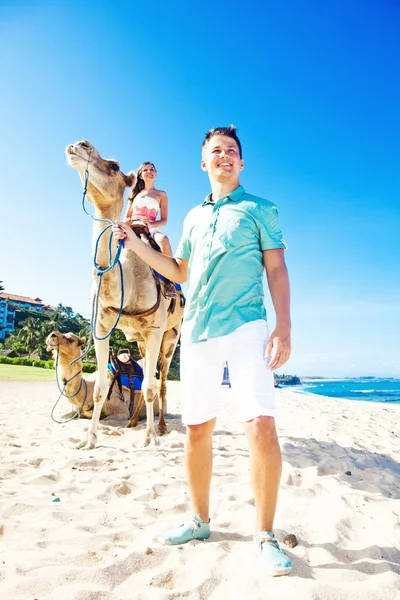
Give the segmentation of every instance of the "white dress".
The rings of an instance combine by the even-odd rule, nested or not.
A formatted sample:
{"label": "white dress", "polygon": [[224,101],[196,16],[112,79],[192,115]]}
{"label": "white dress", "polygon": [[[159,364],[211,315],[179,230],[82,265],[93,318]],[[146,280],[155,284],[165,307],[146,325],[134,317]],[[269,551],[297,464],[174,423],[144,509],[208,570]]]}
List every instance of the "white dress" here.
{"label": "white dress", "polygon": [[145,217],[149,220],[150,226],[150,234],[153,236],[155,232],[159,232],[161,230],[157,227],[151,227],[151,222],[156,221],[158,216],[159,210],[159,205],[158,201],[154,198],[150,196],[136,196],[133,201],[132,205],[132,209],[131,218],[140,220],[140,217]]}

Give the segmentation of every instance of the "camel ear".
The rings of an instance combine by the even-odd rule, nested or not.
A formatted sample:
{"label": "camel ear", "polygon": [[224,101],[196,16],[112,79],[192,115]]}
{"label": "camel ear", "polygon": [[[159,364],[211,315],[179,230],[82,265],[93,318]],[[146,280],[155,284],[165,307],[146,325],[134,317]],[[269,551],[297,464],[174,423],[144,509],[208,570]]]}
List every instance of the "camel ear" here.
{"label": "camel ear", "polygon": [[125,183],[128,188],[132,187],[135,185],[137,178],[136,174],[132,171],[125,175]]}
{"label": "camel ear", "polygon": [[86,338],[84,337],[83,337],[79,339],[78,346],[84,346],[86,342]]}

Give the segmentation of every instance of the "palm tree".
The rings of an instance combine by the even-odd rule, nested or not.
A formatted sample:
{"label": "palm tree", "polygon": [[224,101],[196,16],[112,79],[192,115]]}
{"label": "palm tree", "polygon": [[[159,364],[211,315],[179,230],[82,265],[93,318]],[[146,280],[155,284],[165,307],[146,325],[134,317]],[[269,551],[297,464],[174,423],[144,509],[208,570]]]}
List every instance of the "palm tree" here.
{"label": "palm tree", "polygon": [[0,292],[4,291],[5,288],[4,287],[2,284],[3,284],[3,281],[0,281]]}
{"label": "palm tree", "polygon": [[20,330],[18,333],[18,337],[22,343],[24,343],[27,352],[30,358],[31,353],[36,350],[38,342],[40,338],[40,331],[42,323],[41,323],[40,319],[29,317],[24,321]]}
{"label": "palm tree", "polygon": [[50,330],[59,330],[62,324],[62,314],[58,306],[57,309],[51,313],[50,319],[49,322],[50,326]]}
{"label": "palm tree", "polygon": [[39,329],[37,333],[36,345],[35,349],[39,355],[40,359],[49,359],[49,354],[46,349],[47,348],[46,339],[50,332],[54,330],[51,321],[42,321]]}

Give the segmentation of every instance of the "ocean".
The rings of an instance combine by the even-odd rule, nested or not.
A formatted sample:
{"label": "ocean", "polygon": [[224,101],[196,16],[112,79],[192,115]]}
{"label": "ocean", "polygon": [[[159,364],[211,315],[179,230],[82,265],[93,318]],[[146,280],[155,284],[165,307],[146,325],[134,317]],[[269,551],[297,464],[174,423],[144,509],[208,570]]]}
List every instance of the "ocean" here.
{"label": "ocean", "polygon": [[367,378],[323,379],[313,379],[301,378],[302,385],[292,389],[324,396],[354,400],[390,403],[400,403],[400,379],[394,378]]}

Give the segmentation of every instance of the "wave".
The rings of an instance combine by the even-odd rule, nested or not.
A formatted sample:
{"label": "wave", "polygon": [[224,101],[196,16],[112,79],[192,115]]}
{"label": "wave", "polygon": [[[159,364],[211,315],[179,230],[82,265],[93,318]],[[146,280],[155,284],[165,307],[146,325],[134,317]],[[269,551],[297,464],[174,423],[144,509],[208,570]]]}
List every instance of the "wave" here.
{"label": "wave", "polygon": [[358,389],[354,390],[344,390],[342,387],[334,389],[320,386],[307,386],[304,390],[305,393],[311,393],[315,395],[319,395],[341,399],[358,400],[381,402],[400,402],[400,389],[394,390],[381,390],[374,389],[362,390]]}

